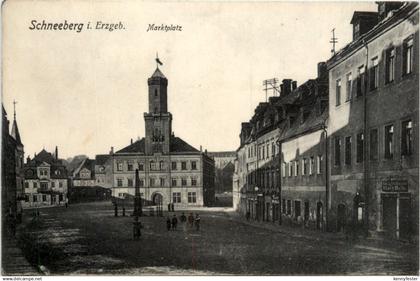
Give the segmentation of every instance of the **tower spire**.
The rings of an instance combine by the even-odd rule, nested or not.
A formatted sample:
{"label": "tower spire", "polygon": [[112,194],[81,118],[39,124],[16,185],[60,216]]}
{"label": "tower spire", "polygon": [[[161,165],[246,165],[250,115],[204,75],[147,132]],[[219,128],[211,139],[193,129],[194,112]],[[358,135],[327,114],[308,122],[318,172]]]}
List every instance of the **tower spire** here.
{"label": "tower spire", "polygon": [[16,120],[16,105],[17,103],[14,99],[13,103],[14,111],[14,120]]}
{"label": "tower spire", "polygon": [[156,61],[157,69],[159,69],[159,65],[163,65],[163,63],[159,60],[158,53],[157,51],[156,53],[156,60],[155,58]]}

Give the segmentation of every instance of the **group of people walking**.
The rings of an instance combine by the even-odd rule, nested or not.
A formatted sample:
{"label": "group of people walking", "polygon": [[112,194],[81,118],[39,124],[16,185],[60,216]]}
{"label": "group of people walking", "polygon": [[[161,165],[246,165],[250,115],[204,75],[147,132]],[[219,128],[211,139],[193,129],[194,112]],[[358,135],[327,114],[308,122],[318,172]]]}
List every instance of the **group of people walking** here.
{"label": "group of people walking", "polygon": [[[179,218],[179,220],[181,223],[184,230],[185,232],[187,229],[187,224],[190,229],[192,229],[195,225],[195,229],[198,231],[200,228],[200,221],[201,219],[198,213],[194,218],[194,214],[192,213],[189,214],[188,217],[183,212]],[[178,220],[177,216],[174,214],[172,218],[172,220],[168,215],[166,222],[167,229],[168,231],[173,230],[177,230]]]}

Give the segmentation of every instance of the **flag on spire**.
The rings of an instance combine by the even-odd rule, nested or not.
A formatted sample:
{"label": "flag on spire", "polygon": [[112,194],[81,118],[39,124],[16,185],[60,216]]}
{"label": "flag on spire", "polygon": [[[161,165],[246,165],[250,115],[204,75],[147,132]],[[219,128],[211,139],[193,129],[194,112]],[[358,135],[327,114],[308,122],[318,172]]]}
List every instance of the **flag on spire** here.
{"label": "flag on spire", "polygon": [[163,64],[160,60],[159,61],[158,54],[157,52],[156,59],[156,63],[160,65],[164,65]]}

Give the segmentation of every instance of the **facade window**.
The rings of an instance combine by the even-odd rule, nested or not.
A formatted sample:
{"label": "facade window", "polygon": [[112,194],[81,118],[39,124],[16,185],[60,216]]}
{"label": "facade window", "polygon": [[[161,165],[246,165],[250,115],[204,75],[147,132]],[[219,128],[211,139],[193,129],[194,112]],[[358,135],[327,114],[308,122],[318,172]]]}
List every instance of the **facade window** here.
{"label": "facade window", "polygon": [[29,182],[25,182],[24,185],[25,188],[29,188]]}
{"label": "facade window", "polygon": [[40,186],[41,184],[41,189],[45,189],[43,190],[48,189],[48,183],[44,182],[41,182]]}
{"label": "facade window", "polygon": [[181,161],[181,170],[186,170],[187,168],[187,164],[184,160],[182,163]]}
{"label": "facade window", "polygon": [[37,188],[37,182],[33,182],[33,188]]}
{"label": "facade window", "polygon": [[139,187],[143,187],[144,185],[144,180],[143,179],[139,179]]}
{"label": "facade window", "polygon": [[334,157],[335,161],[334,162],[336,166],[340,166],[341,162],[340,153],[341,155],[341,141],[340,137],[335,137],[334,142]]}
{"label": "facade window", "polygon": [[42,200],[43,202],[47,201],[47,197],[44,193],[42,196]]}
{"label": "facade window", "polygon": [[150,161],[150,170],[153,170],[151,171],[155,170],[155,162],[154,161]]}
{"label": "facade window", "polygon": [[129,171],[133,171],[133,163],[129,162],[128,162],[127,166],[127,170]]}
{"label": "facade window", "polygon": [[165,186],[165,179],[164,178],[160,178],[160,186],[163,187]]}
{"label": "facade window", "polygon": [[350,73],[346,75],[346,101],[350,101],[352,97],[352,74]]}
{"label": "facade window", "polygon": [[385,82],[388,83],[392,82],[394,81],[395,69],[395,48],[393,48],[386,51],[386,65]]}
{"label": "facade window", "polygon": [[289,172],[288,176],[291,177],[292,177],[293,173],[293,167],[292,162],[289,162],[289,166],[288,164],[289,168]]}
{"label": "facade window", "polygon": [[358,70],[356,84],[357,87],[356,96],[359,97],[363,95],[364,89],[365,72],[365,68],[364,65],[363,65],[358,68]]}
{"label": "facade window", "polygon": [[294,203],[294,212],[295,218],[297,218],[301,216],[301,202],[297,200],[295,200]]}
{"label": "facade window", "polygon": [[351,165],[352,153],[352,148],[351,150],[352,142],[352,138],[353,137],[349,136],[345,138],[345,164],[347,165]]}
{"label": "facade window", "polygon": [[123,171],[123,164],[124,163],[121,162],[117,163],[117,171]]}
{"label": "facade window", "polygon": [[192,178],[191,180],[191,184],[192,186],[196,186],[197,185],[197,181],[196,178]]}
{"label": "facade window", "polygon": [[37,195],[33,195],[33,202],[37,202],[38,200],[36,199],[38,199]]}
{"label": "facade window", "polygon": [[309,169],[309,173],[311,176],[314,172],[315,161],[313,156],[311,156],[310,159]]}
{"label": "facade window", "polygon": [[164,170],[164,161],[160,161],[159,164],[159,168],[160,170]]}
{"label": "facade window", "polygon": [[285,214],[286,214],[286,200],[284,199],[282,199],[282,213]]}
{"label": "facade window", "polygon": [[291,200],[287,200],[287,215],[291,215]]}
{"label": "facade window", "polygon": [[404,42],[403,47],[403,75],[406,75],[412,73],[413,69],[413,39],[412,37],[410,38]]}
{"label": "facade window", "polygon": [[394,149],[393,144],[394,146],[393,136],[394,138],[394,126],[392,125],[387,125],[389,126],[385,126],[385,134],[384,138],[385,138],[384,142],[385,146],[384,157],[387,159],[392,159],[393,157]]}
{"label": "facade window", "polygon": [[192,161],[191,164],[191,169],[193,170],[197,170],[197,162],[196,161]]}
{"label": "facade window", "polygon": [[127,186],[129,187],[133,187],[133,179],[129,178],[127,180]]}
{"label": "facade window", "polygon": [[265,147],[263,144],[262,149],[262,159],[265,159]]}
{"label": "facade window", "polygon": [[317,174],[321,174],[322,172],[322,155],[318,155],[317,158]]}
{"label": "facade window", "polygon": [[182,178],[181,180],[181,184],[182,186],[186,186],[187,184],[187,179],[186,178]]}
{"label": "facade window", "polygon": [[369,136],[370,138],[370,147],[369,145],[370,153],[370,160],[374,161],[377,160],[378,160],[378,130],[376,129],[372,129]]}
{"label": "facade window", "polygon": [[55,188],[55,182],[51,182],[51,187],[54,188]]}
{"label": "facade window", "polygon": [[336,106],[339,106],[341,103],[341,79],[338,79],[336,82]]}
{"label": "facade window", "polygon": [[173,195],[173,203],[181,203],[181,193],[179,192],[174,192]]}
{"label": "facade window", "polygon": [[284,162],[282,162],[282,168],[281,166],[282,171],[281,169],[282,176],[283,178],[286,177],[286,163]]}
{"label": "facade window", "polygon": [[305,157],[302,161],[303,166],[302,169],[302,175],[307,175],[308,173],[308,159],[306,158]]}
{"label": "facade window", "polygon": [[117,178],[117,185],[118,187],[122,187],[123,185],[123,181],[120,177],[118,180]]}
{"label": "facade window", "polygon": [[172,178],[172,186],[175,186],[173,187],[177,186],[177,182],[176,178]]}
{"label": "facade window", "polygon": [[63,183],[61,182],[59,182],[59,188],[62,188],[63,187]]}
{"label": "facade window", "polygon": [[266,146],[267,154],[266,158],[268,159],[269,157],[269,145],[267,142]]}
{"label": "facade window", "polygon": [[188,203],[196,203],[196,192],[188,192]]}
{"label": "facade window", "polygon": [[172,162],[171,164],[172,170],[177,170],[177,162]]}
{"label": "facade window", "polygon": [[154,178],[150,178],[150,185],[151,187],[155,186],[155,179]]}
{"label": "facade window", "polygon": [[140,171],[144,171],[144,164],[142,163],[138,163],[139,172]]}
{"label": "facade window", "polygon": [[298,160],[295,160],[294,163],[294,175],[295,177],[298,176],[299,170],[299,164]]}
{"label": "facade window", "polygon": [[363,162],[364,158],[364,137],[363,133],[358,133],[356,137],[357,138],[356,141],[357,142],[356,146],[356,162],[359,163]]}
{"label": "facade window", "polygon": [[374,90],[378,88],[379,78],[378,59],[378,57],[376,57],[371,60],[370,79],[370,90]]}
{"label": "facade window", "polygon": [[406,121],[402,122],[401,149],[401,154],[406,156],[411,155],[412,155],[413,151],[413,127],[411,119]]}

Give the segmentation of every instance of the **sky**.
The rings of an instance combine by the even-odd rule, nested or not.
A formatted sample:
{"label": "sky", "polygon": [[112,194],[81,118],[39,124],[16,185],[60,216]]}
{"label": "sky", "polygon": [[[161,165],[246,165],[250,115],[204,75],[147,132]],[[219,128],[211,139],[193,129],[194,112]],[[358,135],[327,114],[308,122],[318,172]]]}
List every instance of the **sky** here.
{"label": "sky", "polygon": [[[318,62],[331,58],[331,31],[334,27],[338,39],[337,50],[351,41],[352,33],[351,18],[354,11],[376,11],[375,2],[160,2],[138,1],[30,1],[22,0],[5,2],[3,9],[3,102],[9,118],[13,120],[13,100],[17,101],[17,120],[26,155],[31,155],[44,149],[52,153],[57,145],[60,157],[65,158],[83,154],[93,158],[97,154],[109,153],[111,145],[117,151],[145,134],[143,113],[148,110],[147,81],[156,68],[155,58],[157,51],[163,64],[160,68],[168,79],[168,109],[173,115],[172,128],[175,134],[197,148],[201,146],[209,151],[237,150],[241,123],[249,121],[258,103],[266,101],[261,81],[272,78],[297,80],[299,85],[316,76]],[[82,32],[58,30],[29,30],[32,20],[56,23],[84,23]],[[149,24],[181,25],[182,31],[147,31]],[[97,21],[108,23],[122,23],[125,29],[110,31],[95,28]],[[88,22],[94,27],[90,30],[85,29]]]}

